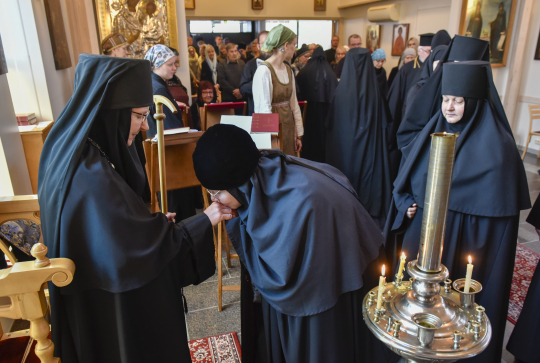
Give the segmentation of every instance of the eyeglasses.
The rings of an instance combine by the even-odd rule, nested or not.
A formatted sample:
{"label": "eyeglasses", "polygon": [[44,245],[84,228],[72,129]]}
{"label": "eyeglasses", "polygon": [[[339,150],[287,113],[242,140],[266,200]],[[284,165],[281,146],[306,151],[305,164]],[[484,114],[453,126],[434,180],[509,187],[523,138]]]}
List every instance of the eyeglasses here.
{"label": "eyeglasses", "polygon": [[215,191],[207,190],[208,192],[211,196],[212,197],[217,198],[217,196],[220,192],[222,190]]}
{"label": "eyeglasses", "polygon": [[213,95],[214,93],[215,92],[211,90],[209,91],[202,91],[201,93],[204,95]]}
{"label": "eyeglasses", "polygon": [[146,121],[147,121],[147,116],[151,113],[149,112],[145,113],[147,114],[143,114],[133,111],[131,112],[139,116],[136,118],[142,123]]}

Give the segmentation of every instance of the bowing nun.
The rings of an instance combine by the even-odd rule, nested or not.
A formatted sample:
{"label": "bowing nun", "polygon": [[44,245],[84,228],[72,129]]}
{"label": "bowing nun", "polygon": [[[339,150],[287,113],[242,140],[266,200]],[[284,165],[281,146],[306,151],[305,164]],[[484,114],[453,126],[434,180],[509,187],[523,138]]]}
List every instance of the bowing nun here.
{"label": "bowing nun", "polygon": [[446,225],[442,263],[449,269],[450,279],[454,280],[465,276],[468,255],[472,257],[475,268],[472,277],[483,285],[482,291],[477,295],[476,302],[484,307],[492,325],[492,339],[486,350],[476,357],[469,359],[470,362],[500,362],[513,272],[519,222],[520,210],[531,208],[525,172],[518,150],[492,78],[491,67],[487,61],[444,63],[442,70],[442,96],[439,110],[410,144],[403,150],[405,160],[394,184],[392,213],[387,222],[388,234],[386,249],[394,259],[402,251],[408,256],[416,256],[418,252],[425,194],[431,134],[438,132],[461,133],[458,137]]}
{"label": "bowing nun", "polygon": [[326,144],[326,136],[325,123],[338,82],[337,78],[331,66],[326,59],[326,52],[320,47],[316,47],[311,58],[299,73],[296,78],[299,91],[299,99],[307,102],[307,106],[304,129],[303,147],[301,157],[318,162],[325,162]]}
{"label": "bowing nun", "polygon": [[270,363],[299,362],[321,363],[336,362],[386,362],[386,355],[393,356],[369,331],[362,320],[362,300],[367,292],[376,285],[377,272],[383,263],[381,251],[382,236],[378,228],[357,198],[357,194],[345,176],[338,170],[328,165],[289,156],[278,150],[259,152],[248,133],[233,125],[214,125],[199,140],[193,156],[194,166],[197,177],[212,196],[212,200],[237,211],[239,217],[227,223],[227,231],[241,262],[249,272],[252,283],[260,291],[268,358]]}
{"label": "bowing nun", "polygon": [[373,62],[369,50],[362,48],[354,48],[349,51],[345,60],[341,80],[338,85],[330,113],[327,120],[326,153],[326,162],[335,167],[345,174],[358,195],[359,200],[377,224],[382,231],[384,225],[391,199],[392,190],[389,157],[389,143],[387,135],[388,126],[392,123],[385,97],[379,87]]}
{"label": "bowing nun", "polygon": [[235,213],[214,202],[206,211],[176,224],[174,214],[150,213],[142,199],[145,178],[133,141],[140,131],[148,130],[146,115],[153,101],[151,72],[149,61],[81,54],[76,70],[73,95],[53,127],[44,145],[40,162],[38,192],[44,240],[51,258],[64,257],[73,260],[77,269],[72,283],[65,287],[49,286],[52,312],[52,338],[55,343],[55,355],[69,363],[124,362],[191,362],[185,327],[182,287],[201,282],[213,275],[215,270],[212,226]]}

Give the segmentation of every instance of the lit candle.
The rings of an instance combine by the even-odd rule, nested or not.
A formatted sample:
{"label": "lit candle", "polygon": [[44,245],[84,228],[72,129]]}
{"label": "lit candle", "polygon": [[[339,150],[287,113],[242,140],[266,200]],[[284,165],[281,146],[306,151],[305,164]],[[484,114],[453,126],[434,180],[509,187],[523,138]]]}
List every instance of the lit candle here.
{"label": "lit candle", "polygon": [[402,254],[400,258],[400,263],[398,273],[398,277],[402,279],[403,277],[403,273],[404,267],[406,260],[406,256],[403,251]]}
{"label": "lit candle", "polygon": [[464,290],[465,293],[469,293],[473,269],[472,259],[470,255],[468,258],[469,262],[469,264],[467,264],[467,268],[466,277],[465,283]]}
{"label": "lit candle", "polygon": [[380,276],[379,286],[378,291],[377,310],[380,310],[382,306],[382,297],[386,281],[385,274],[385,267],[383,264],[382,271],[382,276]]}

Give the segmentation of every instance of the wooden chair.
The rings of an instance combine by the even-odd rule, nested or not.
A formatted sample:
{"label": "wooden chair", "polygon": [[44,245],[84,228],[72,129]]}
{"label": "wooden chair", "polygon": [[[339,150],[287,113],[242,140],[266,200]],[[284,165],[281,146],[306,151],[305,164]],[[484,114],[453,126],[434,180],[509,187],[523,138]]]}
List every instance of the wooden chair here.
{"label": "wooden chair", "polygon": [[226,115],[234,115],[234,109],[243,108],[243,115],[246,115],[247,106],[247,102],[229,102],[225,103],[204,104],[204,111],[203,116],[201,119],[201,127],[202,131],[206,131],[210,127],[220,123],[221,116]]}
{"label": "wooden chair", "polygon": [[[540,136],[540,131],[532,131],[533,124],[533,120],[538,119],[540,119],[540,105],[529,105],[528,108],[529,106],[530,123],[528,136],[524,151],[522,155],[523,160],[525,156],[528,148],[528,146],[531,140],[532,136]],[[540,150],[537,156],[538,159],[540,156]]]}
{"label": "wooden chair", "polygon": [[[29,349],[36,340],[35,355],[41,363],[60,363],[60,358],[53,358],[54,344],[49,338],[50,328],[45,318],[48,311],[46,292],[47,281],[51,281],[57,286],[62,287],[71,283],[75,269],[74,261],[64,258],[57,258],[50,260],[46,257],[47,247],[40,242],[34,245],[31,253],[37,260],[26,262],[18,262],[4,242],[0,246],[13,263],[12,267],[0,271],[0,297],[8,298],[11,304],[0,306],[0,317],[15,319],[24,319],[30,321],[30,329],[25,331],[4,333],[0,328],[1,337],[0,343],[4,350],[11,346],[22,349],[20,356],[24,358],[27,362],[36,361]],[[0,225],[9,220],[28,219],[40,225],[40,213],[36,195],[29,196],[0,197]]]}

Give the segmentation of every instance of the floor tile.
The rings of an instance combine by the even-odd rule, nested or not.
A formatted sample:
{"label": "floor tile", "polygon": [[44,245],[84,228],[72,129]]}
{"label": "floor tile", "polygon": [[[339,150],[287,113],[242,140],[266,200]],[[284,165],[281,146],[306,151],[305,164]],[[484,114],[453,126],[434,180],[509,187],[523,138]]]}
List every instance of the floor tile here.
{"label": "floor tile", "polygon": [[534,227],[533,226],[533,231],[531,231],[526,228],[529,228],[524,226],[529,224],[527,223],[521,223],[518,232],[518,242],[520,243],[524,243],[536,241],[540,240],[538,234],[534,231]]}
{"label": "floor tile", "polygon": [[225,307],[222,312],[218,312],[217,308],[212,308],[188,313],[187,319],[189,330],[189,339],[191,340],[230,332],[234,331],[238,333],[240,332],[240,302]]}

